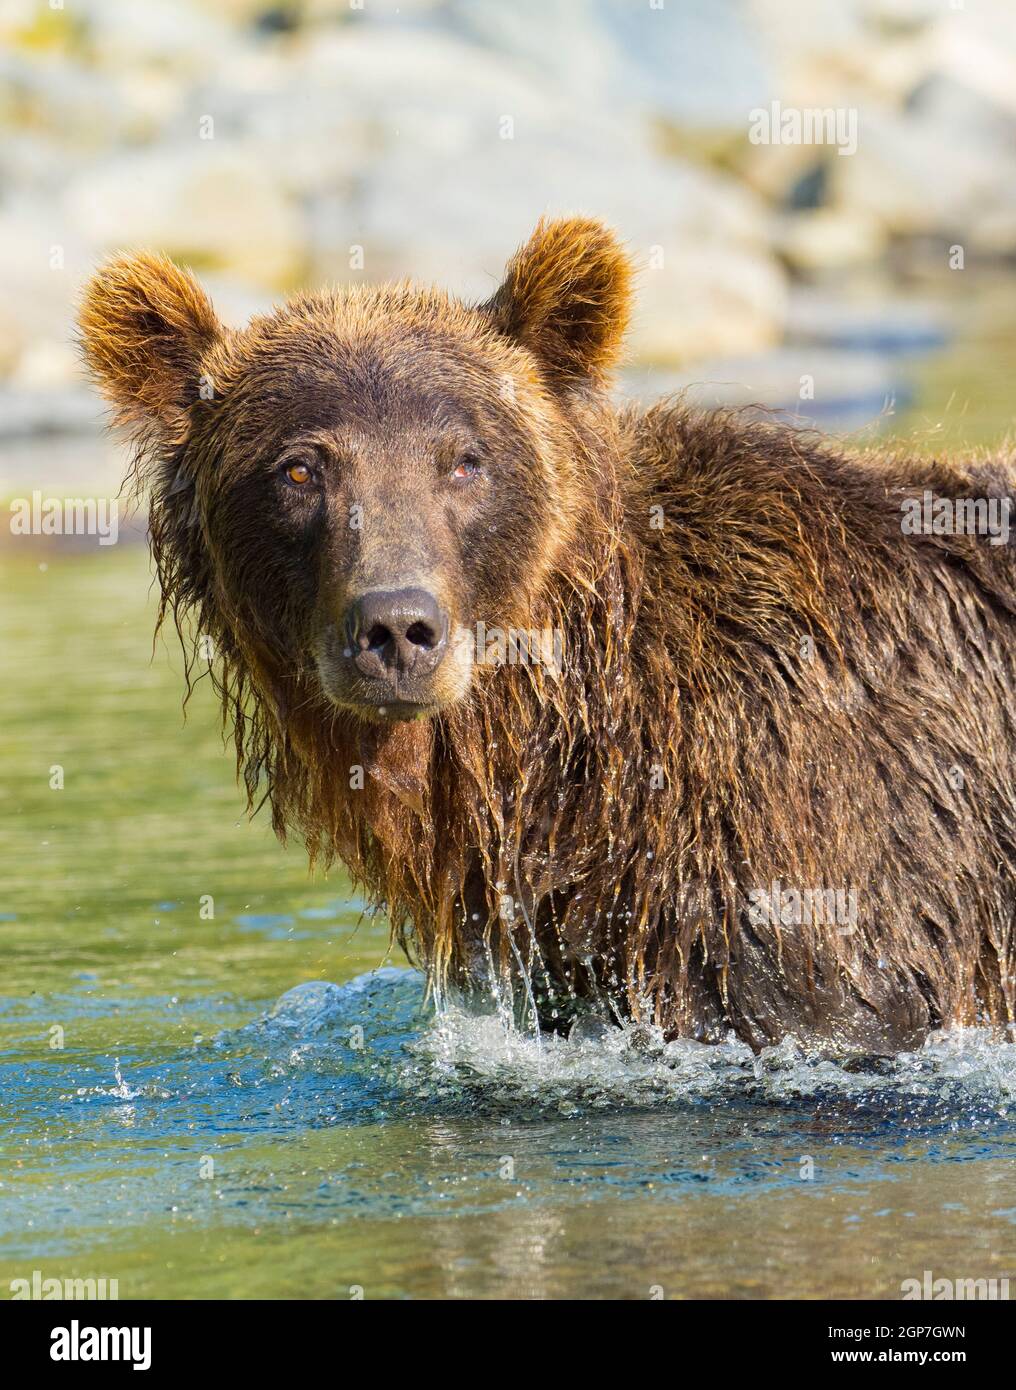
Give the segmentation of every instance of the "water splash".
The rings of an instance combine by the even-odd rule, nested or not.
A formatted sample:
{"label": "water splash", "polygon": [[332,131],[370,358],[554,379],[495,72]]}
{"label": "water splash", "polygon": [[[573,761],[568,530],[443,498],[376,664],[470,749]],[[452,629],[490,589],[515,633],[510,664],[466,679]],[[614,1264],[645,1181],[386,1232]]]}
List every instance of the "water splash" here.
{"label": "water splash", "polygon": [[[428,1003],[423,978],[411,970],[386,968],[339,985],[318,981],[296,986],[254,1020],[172,1051],[102,1052],[73,1058],[74,1089],[68,1088],[67,1062],[0,1066],[0,1076],[18,1119],[6,1135],[22,1156],[18,1188],[0,1189],[0,1251],[74,1250],[97,1230],[118,1231],[128,1193],[132,1220],[150,1228],[180,1222],[237,1226],[294,1220],[326,1223],[368,1215],[451,1219],[520,1203],[526,1212],[556,1212],[614,1199],[685,1203],[701,1192],[734,1198],[801,1191],[800,1155],[815,1158],[814,1186],[861,1190],[897,1180],[952,1193],[932,1176],[955,1162],[991,1197],[992,1222],[1016,1220],[1009,1190],[997,1180],[1016,1152],[1016,1045],[975,1030],[936,1035],[921,1050],[863,1068],[818,1057],[788,1041],[757,1056],[734,1038],[715,1046],[665,1039],[644,1024],[615,1029],[590,1019],[576,1021],[569,1036],[529,1036],[496,1014]],[[69,1205],[64,1173],[88,1174]],[[498,1170],[507,1153],[521,1176],[506,1183]],[[24,1226],[24,1181],[31,1182],[32,1226]],[[210,1155],[216,1161],[214,1182],[201,1174]],[[894,1206],[891,1194],[877,1194],[877,1211]]]}
{"label": "water splash", "polygon": [[734,1037],[713,1046],[689,1040],[665,1041],[660,1030],[641,1023],[609,1028],[597,1020],[579,1019],[568,1037],[533,1034],[513,1027],[501,1010],[481,1015],[447,1003],[434,1014],[425,1007],[423,979],[415,972],[388,968],[339,986],[317,982],[288,991],[269,1013],[240,1033],[303,1067],[341,1065],[346,1081],[371,1079],[374,1098],[383,1090],[386,1106],[396,1101],[403,1112],[501,1113],[521,1117],[714,1104],[779,1106],[794,1110],[816,1106],[907,1122],[1006,1121],[1016,1096],[1016,1044],[976,1029],[936,1033],[919,1051],[869,1061],[835,1060],[812,1053],[790,1039],[757,1055]]}
{"label": "water splash", "polygon": [[122,1099],[132,1099],[136,1098],[136,1093],[129,1090],[125,1082],[121,1071],[119,1058],[114,1059],[114,1074],[116,1085],[110,1093]]}

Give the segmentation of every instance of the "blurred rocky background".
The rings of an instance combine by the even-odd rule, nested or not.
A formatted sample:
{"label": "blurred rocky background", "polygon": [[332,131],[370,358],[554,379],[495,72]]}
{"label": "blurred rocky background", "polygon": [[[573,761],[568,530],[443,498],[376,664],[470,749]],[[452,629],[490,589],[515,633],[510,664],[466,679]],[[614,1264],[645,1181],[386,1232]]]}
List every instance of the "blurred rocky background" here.
{"label": "blurred rocky background", "polygon": [[[144,246],[165,251],[201,272],[225,320],[238,323],[296,287],[407,276],[442,282],[468,298],[488,295],[505,260],[542,213],[584,211],[616,225],[641,265],[640,296],[624,389],[644,395],[685,386],[702,401],[762,402],[843,432],[905,432],[917,448],[1000,438],[1010,424],[1016,236],[1016,9],[1011,0],[478,0],[61,0],[0,0],[0,496],[34,487],[117,490],[123,455],[101,439],[102,408],[80,380],[73,344],[73,303],[84,277],[111,251]],[[810,141],[753,142],[752,112],[820,108],[856,114],[856,150]]]}

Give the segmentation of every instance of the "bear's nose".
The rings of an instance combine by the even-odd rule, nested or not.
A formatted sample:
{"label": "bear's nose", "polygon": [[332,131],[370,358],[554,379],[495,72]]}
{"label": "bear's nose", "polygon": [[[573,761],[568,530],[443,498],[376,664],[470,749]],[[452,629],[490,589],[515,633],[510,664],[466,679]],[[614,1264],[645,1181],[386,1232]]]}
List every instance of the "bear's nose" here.
{"label": "bear's nose", "polygon": [[433,594],[423,589],[408,588],[392,591],[372,591],[361,596],[350,605],[346,621],[347,642],[355,665],[365,675],[388,678],[393,675],[426,675],[439,664],[447,644],[448,618]]}

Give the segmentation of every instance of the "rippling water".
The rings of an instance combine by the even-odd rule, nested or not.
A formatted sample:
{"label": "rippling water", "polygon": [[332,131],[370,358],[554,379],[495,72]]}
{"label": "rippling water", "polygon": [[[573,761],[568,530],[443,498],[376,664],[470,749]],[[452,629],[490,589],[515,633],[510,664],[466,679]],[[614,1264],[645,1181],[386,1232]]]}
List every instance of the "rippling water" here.
{"label": "rippling water", "polygon": [[[922,1052],[852,1071],[784,1046],[755,1057],[742,1045],[665,1044],[648,1028],[567,1039],[507,1033],[499,1020],[431,1010],[419,976],[389,954],[385,922],[367,917],[341,877],[309,879],[299,849],[280,850],[263,824],[246,824],[206,693],[198,693],[183,726],[173,648],[151,650],[147,560],[138,549],[10,570],[4,577],[20,601],[0,614],[0,636],[15,658],[0,697],[0,747],[5,767],[0,935],[5,980],[0,1001],[0,1291],[27,1273],[118,1278],[121,1296],[517,1296],[899,1296],[901,1280],[924,1274],[986,1278],[1016,1275],[1016,1046],[973,1032],[936,1036]],[[54,765],[64,768],[64,790],[49,787]]]}

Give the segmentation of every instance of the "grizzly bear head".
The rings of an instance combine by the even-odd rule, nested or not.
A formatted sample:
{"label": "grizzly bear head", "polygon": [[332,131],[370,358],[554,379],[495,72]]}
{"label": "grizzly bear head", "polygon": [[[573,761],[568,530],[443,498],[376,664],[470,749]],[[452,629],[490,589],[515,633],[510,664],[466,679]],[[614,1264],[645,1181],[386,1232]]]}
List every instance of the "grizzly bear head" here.
{"label": "grizzly bear head", "polygon": [[86,365],[138,442],[138,478],[151,494],[151,535],[166,608],[195,616],[199,633],[280,713],[309,701],[362,721],[397,721],[433,715],[461,701],[482,677],[473,658],[475,626],[525,629],[533,623],[551,578],[575,544],[602,484],[596,453],[606,385],[629,315],[630,266],[613,235],[595,221],[568,219],[540,224],[489,302],[470,307],[435,289],[360,286],[301,295],[237,332],[223,327],[194,277],[162,257],[122,256],[98,272],[86,291],[80,319]]}

